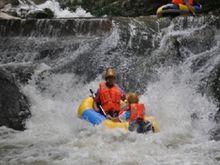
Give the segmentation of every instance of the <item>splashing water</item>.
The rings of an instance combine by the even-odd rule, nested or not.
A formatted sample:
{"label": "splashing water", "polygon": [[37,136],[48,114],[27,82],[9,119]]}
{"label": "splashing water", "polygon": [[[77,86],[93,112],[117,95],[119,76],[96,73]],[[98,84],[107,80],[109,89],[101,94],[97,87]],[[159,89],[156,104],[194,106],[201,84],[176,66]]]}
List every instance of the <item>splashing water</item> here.
{"label": "splashing water", "polygon": [[37,5],[38,8],[41,9],[49,8],[50,9],[55,13],[53,14],[57,17],[55,18],[65,18],[82,17],[94,17],[89,13],[88,13],[83,9],[80,7],[77,8],[75,12],[72,12],[67,9],[69,8],[63,9],[62,10],[58,2],[54,0],[49,0],[47,1],[43,4]]}
{"label": "splashing water", "polygon": [[[207,98],[195,92],[193,88],[182,80],[176,77],[176,69],[172,68],[168,70],[160,70],[161,77],[159,81],[149,85],[147,91],[141,98],[141,102],[147,103],[149,114],[156,116],[161,126],[161,132],[157,134],[141,135],[120,130],[107,130],[101,126],[93,127],[88,123],[77,118],[76,114],[76,109],[80,102],[88,93],[89,88],[96,89],[101,77],[86,85],[82,83],[77,83],[79,78],[77,76],[68,74],[60,75],[56,75],[46,82],[51,85],[51,89],[43,94],[38,89],[35,84],[34,79],[28,85],[23,88],[23,92],[31,99],[32,106],[31,107],[32,117],[27,123],[27,130],[23,132],[19,132],[11,133],[10,129],[1,127],[1,136],[0,145],[4,152],[0,154],[3,158],[2,163],[7,162],[11,164],[16,164],[19,162],[22,164],[35,164],[39,163],[46,164],[91,164],[146,164],[150,163],[155,165],[160,164],[217,164],[216,157],[219,157],[219,142],[209,141],[207,134],[209,129],[214,125],[208,118],[207,112],[210,113],[217,111],[215,105],[208,101]],[[193,120],[190,115],[199,111],[197,119]],[[40,72],[44,69],[39,68]]]}

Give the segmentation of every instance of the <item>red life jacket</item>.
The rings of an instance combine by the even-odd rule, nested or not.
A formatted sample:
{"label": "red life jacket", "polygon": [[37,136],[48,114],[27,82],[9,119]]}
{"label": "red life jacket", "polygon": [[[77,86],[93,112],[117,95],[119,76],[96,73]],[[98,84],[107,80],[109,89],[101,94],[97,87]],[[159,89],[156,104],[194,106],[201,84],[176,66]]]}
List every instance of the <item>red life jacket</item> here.
{"label": "red life jacket", "polygon": [[[181,4],[185,4],[183,0],[172,0],[172,3],[177,5]],[[189,0],[189,4],[192,5],[194,4],[194,1],[193,0]]]}
{"label": "red life jacket", "polygon": [[145,109],[144,104],[134,103],[132,104],[130,104],[130,118],[129,122],[131,123],[132,122],[138,118],[145,120],[144,119],[144,113]]}
{"label": "red life jacket", "polygon": [[112,111],[115,112],[115,111],[119,112],[120,110],[120,102],[122,95],[120,89],[115,85],[112,87],[111,88],[107,87],[105,82],[103,82],[99,84],[100,98],[101,104],[106,113],[108,113],[108,111]]}

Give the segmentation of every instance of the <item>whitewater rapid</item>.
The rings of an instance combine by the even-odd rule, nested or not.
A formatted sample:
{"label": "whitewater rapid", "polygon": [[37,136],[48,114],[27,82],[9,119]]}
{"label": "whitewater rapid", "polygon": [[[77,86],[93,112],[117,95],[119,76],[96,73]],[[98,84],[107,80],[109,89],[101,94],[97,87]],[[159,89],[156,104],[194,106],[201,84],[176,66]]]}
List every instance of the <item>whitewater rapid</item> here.
{"label": "whitewater rapid", "polygon": [[76,10],[75,12],[71,12],[68,8],[64,9],[61,8],[59,3],[57,1],[53,0],[48,0],[44,3],[36,6],[40,9],[43,9],[48,8],[52,10],[50,11],[53,11],[56,18],[65,18],[82,17],[93,17],[90,13],[85,11],[84,9],[79,6]]}
{"label": "whitewater rapid", "polygon": [[[101,76],[94,81],[88,84],[79,83],[78,77],[72,74],[60,74],[54,76],[45,83],[50,84],[50,88],[47,92],[41,93],[35,83],[35,76],[49,67],[42,65],[36,72],[29,84],[23,87],[23,91],[31,100],[31,108],[32,116],[27,123],[27,129],[23,132],[16,132],[4,127],[0,127],[1,133],[0,140],[1,158],[0,164],[59,164],[151,164],[156,165],[160,164],[167,165],[185,164],[214,165],[218,164],[217,158],[220,156],[219,142],[210,140],[208,132],[214,126],[214,122],[210,118],[210,114],[214,114],[217,109],[214,104],[204,96],[198,93],[191,84],[185,82],[192,76],[190,72],[187,72],[187,68],[177,67],[179,68],[157,69],[161,79],[149,85],[145,93],[141,96],[141,100],[148,108],[148,113],[155,116],[159,122],[161,127],[161,132],[156,134],[142,135],[121,130],[109,130],[101,126],[93,127],[88,123],[77,118],[76,110],[82,99],[89,95],[89,88],[97,89],[97,85],[101,80]],[[198,115],[196,119],[191,119],[194,112]],[[180,74],[181,68],[185,71]]]}

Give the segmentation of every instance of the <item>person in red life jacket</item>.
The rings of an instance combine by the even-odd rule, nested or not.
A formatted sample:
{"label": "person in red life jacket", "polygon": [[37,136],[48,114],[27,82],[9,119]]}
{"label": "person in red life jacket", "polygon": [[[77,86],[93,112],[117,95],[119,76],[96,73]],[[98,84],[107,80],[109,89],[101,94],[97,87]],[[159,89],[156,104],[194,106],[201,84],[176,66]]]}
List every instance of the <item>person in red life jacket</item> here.
{"label": "person in red life jacket", "polygon": [[98,107],[98,105],[101,105],[107,115],[107,118],[112,119],[113,119],[117,118],[120,111],[121,111],[120,104],[121,100],[124,100],[125,98],[125,94],[123,90],[115,83],[116,79],[116,73],[114,68],[107,68],[105,72],[105,81],[100,83],[99,85],[99,89],[97,90],[96,95],[95,101],[94,108],[96,111],[100,111]]}
{"label": "person in red life jacket", "polygon": [[194,0],[172,0],[172,3],[176,5],[182,4],[187,6],[190,12],[195,16],[195,13],[193,5],[194,5]]}
{"label": "person in red life jacket", "polygon": [[[139,133],[147,133],[147,132],[152,130],[152,124],[148,121],[144,121],[145,112],[146,110],[144,104],[139,103],[139,99],[137,94],[135,93],[128,93],[126,98],[128,102],[128,107],[127,111],[130,112],[129,119],[129,130],[132,131],[136,130]],[[120,115],[119,118],[120,120]]]}

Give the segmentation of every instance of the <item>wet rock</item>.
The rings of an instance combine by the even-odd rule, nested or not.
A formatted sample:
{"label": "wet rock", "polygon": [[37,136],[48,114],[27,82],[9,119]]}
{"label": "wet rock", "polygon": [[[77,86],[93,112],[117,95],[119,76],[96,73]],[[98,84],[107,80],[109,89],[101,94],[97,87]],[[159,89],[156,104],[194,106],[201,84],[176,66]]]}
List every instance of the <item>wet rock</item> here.
{"label": "wet rock", "polygon": [[218,103],[219,104],[218,106],[220,107],[220,65],[214,69],[210,75],[208,79],[209,84],[208,82],[210,89],[211,87],[211,92]]}
{"label": "wet rock", "polygon": [[219,141],[220,139],[220,126],[218,126],[218,127],[212,130],[211,133],[211,139],[214,140]]}
{"label": "wet rock", "polygon": [[4,69],[0,68],[0,126],[6,126],[13,129],[18,130],[24,130],[25,128],[25,122],[31,114],[29,109],[30,107],[27,99],[25,95],[21,93],[21,92],[12,74]]}
{"label": "wet rock", "polygon": [[[214,118],[216,123],[217,123],[216,127],[212,130],[211,131],[211,139],[218,140],[220,140],[220,65],[217,65],[210,73],[208,77],[204,78],[200,85],[200,91],[203,93],[205,93],[212,98],[212,99],[218,107],[219,109],[215,115]],[[203,62],[204,63],[206,62],[206,58]]]}
{"label": "wet rock", "polygon": [[219,109],[215,116],[215,118],[216,122],[220,123],[220,109]]}
{"label": "wet rock", "polygon": [[0,19],[21,19],[18,17],[16,17],[6,13],[0,11]]}
{"label": "wet rock", "polygon": [[34,3],[38,5],[39,4],[45,3],[47,0],[32,0]]}
{"label": "wet rock", "polygon": [[[11,73],[15,77],[16,81],[17,81],[22,84],[24,85],[28,83],[29,79],[30,81],[32,76],[34,73],[35,68],[36,70],[37,65],[35,64],[29,63],[31,64],[20,64],[14,65],[16,64],[10,65],[11,64],[4,66],[4,70],[5,69]],[[1,70],[1,66],[0,68]]]}
{"label": "wet rock", "polygon": [[46,12],[47,18],[54,18],[54,14],[52,10],[48,8],[45,8],[44,10],[45,14]]}
{"label": "wet rock", "polygon": [[4,7],[5,3],[4,5],[3,1],[0,1],[0,9]]}
{"label": "wet rock", "polygon": [[0,3],[0,8],[3,8],[5,5],[10,4],[14,6],[20,5],[19,4],[19,0],[1,0]]}
{"label": "wet rock", "polygon": [[32,18],[41,19],[45,19],[48,18],[46,19],[50,18],[49,19],[54,17],[54,13],[48,8],[43,9],[45,10],[37,10],[30,12],[29,11],[25,17],[26,18]]}

